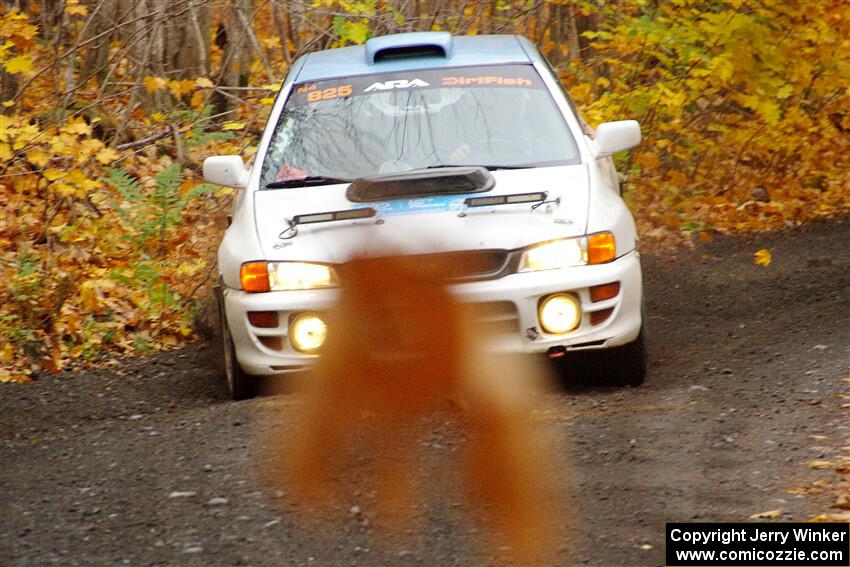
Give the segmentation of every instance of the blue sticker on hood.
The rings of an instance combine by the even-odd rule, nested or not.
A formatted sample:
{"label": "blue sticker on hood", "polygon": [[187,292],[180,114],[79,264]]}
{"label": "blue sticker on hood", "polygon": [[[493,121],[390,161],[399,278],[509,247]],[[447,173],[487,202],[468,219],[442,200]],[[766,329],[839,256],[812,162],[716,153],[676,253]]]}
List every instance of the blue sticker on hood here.
{"label": "blue sticker on hood", "polygon": [[462,211],[465,207],[464,203],[465,197],[451,196],[436,196],[394,200],[381,202],[372,203],[368,204],[380,214],[389,216],[407,214],[435,212]]}

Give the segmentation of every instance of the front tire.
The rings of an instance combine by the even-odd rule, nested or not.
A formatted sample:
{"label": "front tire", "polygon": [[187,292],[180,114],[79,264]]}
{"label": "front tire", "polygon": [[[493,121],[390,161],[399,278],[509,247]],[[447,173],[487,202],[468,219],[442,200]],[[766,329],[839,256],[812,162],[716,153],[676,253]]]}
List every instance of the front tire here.
{"label": "front tire", "polygon": [[611,386],[628,386],[637,387],[643,384],[648,374],[648,356],[644,331],[642,327],[637,338],[633,341],[624,345],[606,350],[601,360],[599,369],[601,382]]}
{"label": "front tire", "polygon": [[222,372],[225,378],[230,396],[233,400],[242,400],[257,396],[258,377],[247,374],[243,371],[236,358],[235,345],[228,326],[225,310],[223,296],[219,290],[218,297],[218,309],[221,339],[221,350],[219,354],[221,362]]}
{"label": "front tire", "polygon": [[592,387],[602,386],[619,387],[629,386],[636,387],[643,384],[648,374],[648,358],[644,331],[642,327],[637,339],[627,344],[602,350],[569,353],[565,358],[555,361],[555,369],[563,386],[569,388],[573,386]]}

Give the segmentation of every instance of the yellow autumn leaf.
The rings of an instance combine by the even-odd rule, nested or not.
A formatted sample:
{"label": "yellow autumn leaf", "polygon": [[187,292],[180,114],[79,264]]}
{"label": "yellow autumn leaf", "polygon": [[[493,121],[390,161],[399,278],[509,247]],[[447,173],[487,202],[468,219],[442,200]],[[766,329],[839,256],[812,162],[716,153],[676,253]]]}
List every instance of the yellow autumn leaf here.
{"label": "yellow autumn leaf", "polygon": [[818,470],[830,468],[835,465],[833,462],[824,460],[815,460],[807,462],[807,465],[812,469]]}
{"label": "yellow autumn leaf", "polygon": [[269,105],[273,104],[275,100],[275,98],[271,97],[268,97],[260,99],[260,104]]}
{"label": "yellow autumn leaf", "polygon": [[177,275],[192,275],[203,269],[206,265],[206,262],[203,260],[199,260],[196,262],[186,262],[182,263],[177,267],[176,272]]}
{"label": "yellow autumn leaf", "polygon": [[77,142],[77,136],[66,133],[62,133],[50,138],[50,150],[54,155],[65,156],[71,155],[74,153]]}
{"label": "yellow autumn leaf", "polygon": [[27,55],[20,55],[4,62],[3,65],[7,72],[11,74],[22,73],[31,73],[33,70],[33,60]]}
{"label": "yellow autumn leaf", "polygon": [[38,149],[26,152],[26,158],[28,162],[42,169],[51,160],[50,155],[43,151]]}
{"label": "yellow autumn leaf", "polygon": [[12,363],[14,356],[14,351],[11,343],[7,342],[3,346],[0,350],[0,362],[7,363]]}
{"label": "yellow autumn leaf", "polygon": [[841,512],[833,514],[822,514],[815,517],[810,520],[812,522],[850,522],[850,511],[845,512]]}
{"label": "yellow autumn leaf", "polygon": [[49,181],[54,181],[61,178],[65,176],[66,172],[62,170],[54,168],[51,168],[44,171],[42,175]]}
{"label": "yellow autumn leaf", "polygon": [[776,509],[768,511],[751,515],[749,519],[773,519],[781,517],[783,510],[781,509]]}
{"label": "yellow autumn leaf", "polygon": [[100,188],[100,183],[90,178],[81,170],[74,168],[63,181],[74,185],[81,189],[84,192]]}
{"label": "yellow autumn leaf", "polygon": [[770,264],[772,260],[772,256],[769,250],[765,249],[761,249],[756,251],[754,255],[754,264],[759,265],[766,267]]}
{"label": "yellow autumn leaf", "polygon": [[71,118],[60,130],[60,132],[75,135],[87,136],[91,135],[91,128],[83,118]]}
{"label": "yellow autumn leaf", "polygon": [[72,185],[65,183],[61,181],[57,181],[50,184],[49,187],[51,189],[61,196],[63,197],[74,196],[82,196],[81,191]]}
{"label": "yellow autumn leaf", "polygon": [[166,79],[160,77],[146,76],[143,80],[145,86],[148,93],[152,93],[165,88],[169,85]]}
{"label": "yellow autumn leaf", "polygon": [[88,7],[79,4],[79,0],[66,0],[64,12],[70,15],[77,15],[84,16],[88,14]]}
{"label": "yellow autumn leaf", "polygon": [[182,98],[186,94],[192,92],[195,88],[195,82],[191,80],[171,80],[168,84],[169,91],[178,99]]}
{"label": "yellow autumn leaf", "polygon": [[13,149],[18,150],[24,148],[40,135],[38,126],[30,124],[21,127],[14,130],[15,139],[13,145]]}
{"label": "yellow autumn leaf", "polygon": [[201,90],[197,90],[192,96],[190,101],[190,105],[194,108],[199,110],[203,108],[205,104],[207,95]]}
{"label": "yellow autumn leaf", "polygon": [[78,164],[82,164],[88,161],[92,156],[102,149],[104,145],[102,141],[96,138],[90,138],[84,140],[77,145],[77,149],[75,153],[75,162]]}
{"label": "yellow autumn leaf", "polygon": [[96,281],[92,280],[86,280],[80,287],[80,301],[83,309],[92,312],[96,311],[98,304],[98,299],[95,287]]}
{"label": "yellow autumn leaf", "polygon": [[3,102],[2,101],[2,106],[6,108],[12,107],[15,103],[14,104],[14,100],[7,100]]}
{"label": "yellow autumn leaf", "polygon": [[98,162],[102,164],[109,164],[117,160],[121,157],[121,154],[114,149],[109,147],[105,147],[96,153],[95,157]]}
{"label": "yellow autumn leaf", "polygon": [[239,122],[230,121],[223,123],[222,130],[240,130],[246,127],[244,122]]}
{"label": "yellow autumn leaf", "polygon": [[196,87],[201,88],[214,88],[214,83],[210,79],[203,77],[197,79],[194,83]]}
{"label": "yellow autumn leaf", "polygon": [[10,382],[13,383],[24,383],[30,381],[30,378],[25,375],[21,373],[12,373],[7,371],[3,369],[0,369],[0,383]]}

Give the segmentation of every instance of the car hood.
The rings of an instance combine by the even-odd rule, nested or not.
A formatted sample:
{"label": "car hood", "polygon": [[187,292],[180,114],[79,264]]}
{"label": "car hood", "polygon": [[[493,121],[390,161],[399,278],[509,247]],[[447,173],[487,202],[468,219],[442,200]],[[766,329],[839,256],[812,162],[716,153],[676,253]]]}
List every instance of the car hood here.
{"label": "car hood", "polygon": [[[495,187],[487,193],[401,199],[364,204],[352,203],[345,196],[347,184],[258,191],[254,193],[256,227],[263,252],[268,260],[297,260],[336,263],[344,262],[355,256],[376,253],[421,254],[466,250],[497,249],[511,250],[550,239],[582,235],[586,232],[589,192],[587,171],[584,164],[530,169],[494,171]],[[378,210],[376,217],[364,219],[299,225],[295,231],[287,229],[293,216],[361,208],[368,205]],[[548,202],[532,210],[532,203],[469,208],[463,204],[467,197],[493,196],[546,191]]]}

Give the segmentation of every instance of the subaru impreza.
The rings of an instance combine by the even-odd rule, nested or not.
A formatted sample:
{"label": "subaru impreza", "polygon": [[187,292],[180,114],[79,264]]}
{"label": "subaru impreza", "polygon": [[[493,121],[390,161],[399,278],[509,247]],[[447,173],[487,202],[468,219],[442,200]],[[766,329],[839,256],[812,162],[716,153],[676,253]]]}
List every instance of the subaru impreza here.
{"label": "subaru impreza", "polygon": [[635,222],[623,199],[612,155],[640,143],[640,126],[632,120],[603,123],[590,130],[547,62],[527,38],[512,35],[454,36],[444,32],[419,32],[371,38],[363,45],[308,53],[293,63],[275,101],[250,170],[239,155],[207,157],[203,174],[209,182],[237,188],[230,222],[219,248],[217,297],[223,341],[221,356],[230,393],[237,399],[253,395],[259,377],[295,372],[309,367],[321,353],[328,330],[325,315],[337,296],[342,264],[381,243],[423,265],[439,257],[453,260],[451,291],[465,303],[494,350],[504,353],[528,353],[568,361],[586,351],[602,351],[594,378],[610,384],[639,385],[647,374],[641,270]]}

